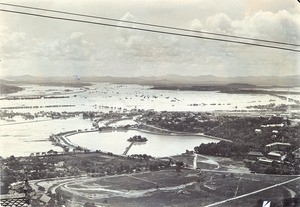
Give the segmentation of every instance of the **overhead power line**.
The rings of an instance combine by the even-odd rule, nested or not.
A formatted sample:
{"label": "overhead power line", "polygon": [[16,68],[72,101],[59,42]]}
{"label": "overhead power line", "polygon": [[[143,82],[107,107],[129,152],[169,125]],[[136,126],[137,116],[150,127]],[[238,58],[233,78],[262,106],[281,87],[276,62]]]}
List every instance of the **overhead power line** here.
{"label": "overhead power line", "polygon": [[16,11],[14,10],[0,9],[0,11],[5,12],[25,15],[38,17],[52,19],[68,21],[83,23],[98,25],[112,27],[142,31],[147,32],[164,34],[185,37],[189,37],[193,38],[210,40],[223,42],[240,44],[254,46],[262,47],[267,48],[283,50],[295,52],[300,52],[300,50],[282,47],[269,45],[239,41],[224,39],[209,37],[198,36],[172,32],[163,31],[159,30],[155,30],[143,28],[134,27],[104,23],[98,22],[88,21],[84,20],[67,18],[54,16],[44,15],[26,12]]}
{"label": "overhead power line", "polygon": [[183,28],[167,26],[163,25],[153,24],[134,21],[122,20],[117,19],[113,18],[109,18],[100,16],[90,15],[77,13],[62,11],[42,8],[20,5],[5,3],[0,3],[0,5],[4,5],[14,7],[30,9],[50,12],[62,14],[72,15],[76,16],[92,18],[117,22],[127,23],[139,25],[148,26],[159,28],[169,29],[174,30],[180,31],[197,33],[204,34],[219,36],[233,38],[237,39],[250,40],[268,43],[269,43],[292,46],[300,46],[300,45],[292,43],[282,42],[272,40],[268,40],[255,38],[245,37],[241,36],[224,34],[211,32],[196,30],[187,29]]}

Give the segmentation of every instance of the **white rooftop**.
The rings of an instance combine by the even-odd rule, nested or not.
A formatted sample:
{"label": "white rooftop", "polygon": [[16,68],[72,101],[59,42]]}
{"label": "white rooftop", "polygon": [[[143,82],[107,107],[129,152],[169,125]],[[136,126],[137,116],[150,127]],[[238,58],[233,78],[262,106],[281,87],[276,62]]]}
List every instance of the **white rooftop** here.
{"label": "white rooftop", "polygon": [[275,142],[273,143],[269,143],[271,144],[266,145],[266,147],[277,145],[291,146],[291,144],[289,143]]}

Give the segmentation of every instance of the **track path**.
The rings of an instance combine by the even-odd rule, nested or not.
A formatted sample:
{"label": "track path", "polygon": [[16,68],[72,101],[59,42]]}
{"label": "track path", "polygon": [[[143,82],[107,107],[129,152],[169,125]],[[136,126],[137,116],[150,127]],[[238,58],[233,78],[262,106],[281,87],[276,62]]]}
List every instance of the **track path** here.
{"label": "track path", "polygon": [[299,177],[283,182],[273,185],[270,186],[265,188],[248,193],[235,197],[231,198],[225,200],[210,204],[205,206],[206,207],[216,206],[230,201],[239,199],[245,197],[261,192],[277,187],[288,183],[293,182],[300,179],[300,177]]}

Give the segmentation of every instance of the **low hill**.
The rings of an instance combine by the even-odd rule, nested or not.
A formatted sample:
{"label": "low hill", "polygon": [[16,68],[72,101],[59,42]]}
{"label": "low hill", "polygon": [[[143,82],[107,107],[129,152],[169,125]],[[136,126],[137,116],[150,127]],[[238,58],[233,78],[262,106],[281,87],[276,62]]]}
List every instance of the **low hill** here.
{"label": "low hill", "polygon": [[15,93],[19,91],[23,90],[23,88],[17,86],[2,84],[0,82],[0,94],[6,94]]}
{"label": "low hill", "polygon": [[226,87],[231,88],[235,88],[233,89],[240,88],[253,88],[251,89],[256,88],[257,88],[257,86],[252,84],[238,83],[230,83],[232,84],[227,84]]}

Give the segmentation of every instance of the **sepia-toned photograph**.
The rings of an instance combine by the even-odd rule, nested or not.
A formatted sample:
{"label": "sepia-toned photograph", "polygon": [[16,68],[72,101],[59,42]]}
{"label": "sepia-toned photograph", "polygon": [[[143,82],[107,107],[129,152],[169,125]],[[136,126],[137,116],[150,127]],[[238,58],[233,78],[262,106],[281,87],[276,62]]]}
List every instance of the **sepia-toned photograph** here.
{"label": "sepia-toned photograph", "polygon": [[300,2],[295,0],[129,0],[0,0],[0,206],[7,207],[300,207]]}

